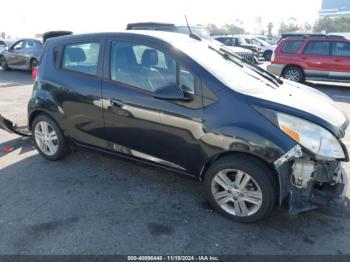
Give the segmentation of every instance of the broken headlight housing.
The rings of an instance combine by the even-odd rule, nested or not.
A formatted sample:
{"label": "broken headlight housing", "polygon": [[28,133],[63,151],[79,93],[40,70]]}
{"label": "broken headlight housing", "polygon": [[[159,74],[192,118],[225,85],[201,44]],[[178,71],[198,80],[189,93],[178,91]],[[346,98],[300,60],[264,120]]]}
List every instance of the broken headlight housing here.
{"label": "broken headlight housing", "polygon": [[341,145],[335,136],[330,132],[324,128],[318,125],[304,119],[290,115],[278,112],[275,112],[277,116],[277,123],[280,129],[290,137],[298,143],[318,156],[322,158],[333,159],[341,159],[345,158],[345,155]]}

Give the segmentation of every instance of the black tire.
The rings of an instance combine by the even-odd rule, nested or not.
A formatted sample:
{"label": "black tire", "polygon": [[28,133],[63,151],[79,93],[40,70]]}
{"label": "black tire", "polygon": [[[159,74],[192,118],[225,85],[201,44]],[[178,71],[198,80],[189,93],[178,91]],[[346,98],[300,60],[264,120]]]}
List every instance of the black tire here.
{"label": "black tire", "polygon": [[38,65],[38,61],[34,58],[33,57],[30,61],[30,69],[32,72],[34,68]]}
{"label": "black tire", "polygon": [[296,66],[288,66],[283,70],[282,77],[284,78],[293,81],[297,82],[302,83],[305,81],[305,77],[304,73],[302,69]]}
{"label": "black tire", "polygon": [[9,69],[8,66],[8,65],[4,56],[0,56],[0,69],[3,71],[7,71]]}
{"label": "black tire", "polygon": [[[31,129],[32,131],[32,138],[38,151],[42,156],[48,160],[52,161],[56,161],[61,160],[68,156],[70,152],[70,149],[64,136],[62,131],[56,123],[49,117],[46,115],[42,114],[34,118]],[[43,151],[38,144],[38,140],[36,138],[36,128],[41,122],[45,122],[49,124],[50,130],[54,130],[54,131],[57,135],[57,142],[55,139],[55,146],[57,146],[57,151],[51,155],[48,154]]]}
{"label": "black tire", "polygon": [[[234,221],[244,223],[250,223],[259,221],[268,216],[274,208],[276,199],[276,183],[270,170],[262,163],[254,158],[245,156],[239,156],[237,155],[223,158],[214,163],[208,170],[205,175],[204,180],[205,189],[208,197],[208,199],[213,208],[228,218]],[[252,178],[253,182],[258,184],[262,198],[260,205],[255,212],[246,216],[241,216],[230,213],[219,205],[213,194],[213,180],[220,171],[231,170],[231,169],[240,170],[247,174]],[[239,200],[232,200],[230,204]]]}
{"label": "black tire", "polygon": [[268,50],[264,52],[263,56],[266,62],[267,61],[271,61],[271,59],[273,52],[270,50]]}

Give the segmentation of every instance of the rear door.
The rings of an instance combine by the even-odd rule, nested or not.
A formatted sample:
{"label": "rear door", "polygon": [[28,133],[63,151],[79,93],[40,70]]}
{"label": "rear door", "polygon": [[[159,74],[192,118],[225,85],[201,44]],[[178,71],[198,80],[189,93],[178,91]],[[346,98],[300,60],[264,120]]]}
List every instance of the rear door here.
{"label": "rear door", "polygon": [[331,66],[332,62],[331,55],[331,45],[330,41],[317,40],[313,40],[307,42],[303,51],[301,55],[301,59],[304,65],[305,71],[306,76],[310,78],[329,78],[329,70]]}
{"label": "rear door", "polygon": [[63,123],[68,136],[72,138],[78,143],[85,145],[91,145],[101,147],[106,147],[103,139],[104,135],[104,125],[102,112],[101,91],[101,75],[103,39],[96,37],[93,38],[80,38],[55,47],[51,53],[56,55],[53,62],[55,69],[47,69],[45,73],[45,79],[50,79],[44,83],[48,86],[44,88],[55,90],[51,94],[64,118]]}
{"label": "rear door", "polygon": [[333,42],[332,43],[332,65],[330,74],[330,78],[342,81],[342,80],[346,81],[350,81],[350,42],[348,41],[335,41]]}
{"label": "rear door", "polygon": [[[169,50],[159,49],[152,44],[140,44],[133,42],[127,42],[111,38],[108,67],[102,86],[102,91],[106,136],[110,149],[116,153],[150,162],[185,173],[195,173],[202,157],[197,135],[202,129],[202,100],[200,80],[189,64],[174,57]],[[174,101],[158,99],[153,96],[153,91],[160,87],[176,83],[182,91],[193,99],[189,101]]]}

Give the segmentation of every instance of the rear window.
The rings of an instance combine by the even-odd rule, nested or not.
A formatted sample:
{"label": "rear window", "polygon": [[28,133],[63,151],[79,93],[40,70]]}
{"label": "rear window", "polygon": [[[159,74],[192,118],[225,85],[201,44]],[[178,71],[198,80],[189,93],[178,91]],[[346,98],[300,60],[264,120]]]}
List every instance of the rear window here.
{"label": "rear window", "polygon": [[83,43],[66,45],[64,50],[63,59],[63,68],[92,75],[97,75],[97,69],[100,46],[99,42],[89,42],[87,43]]}
{"label": "rear window", "polygon": [[324,41],[312,41],[308,43],[304,51],[304,54],[312,55],[316,55],[329,56],[330,54],[330,42]]}
{"label": "rear window", "polygon": [[333,45],[333,56],[342,57],[350,57],[350,42],[335,42]]}
{"label": "rear window", "polygon": [[285,53],[295,54],[303,43],[303,41],[289,41],[285,42],[282,48],[282,52]]}

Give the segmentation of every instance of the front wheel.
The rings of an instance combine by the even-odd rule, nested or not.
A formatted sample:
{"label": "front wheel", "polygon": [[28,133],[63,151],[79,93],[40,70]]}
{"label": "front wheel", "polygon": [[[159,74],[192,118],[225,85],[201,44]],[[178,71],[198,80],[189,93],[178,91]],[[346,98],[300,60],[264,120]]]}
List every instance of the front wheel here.
{"label": "front wheel", "polygon": [[69,154],[70,150],[65,139],[61,130],[58,126],[52,119],[45,115],[40,115],[34,119],[32,126],[32,136],[38,151],[43,157],[49,160],[54,161],[60,160],[64,158]]}
{"label": "front wheel", "polygon": [[264,218],[270,214],[275,204],[276,192],[275,183],[271,173],[258,161],[252,158],[236,156],[222,159],[215,163],[207,172],[204,179],[206,191],[211,205],[219,212],[232,220],[245,223],[255,222]]}
{"label": "front wheel", "polygon": [[30,69],[32,72],[34,68],[38,66],[38,61],[34,58],[30,60]]}
{"label": "front wheel", "polygon": [[303,83],[305,79],[303,70],[301,68],[294,66],[289,66],[283,71],[282,76],[284,78],[293,81]]}

